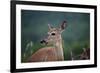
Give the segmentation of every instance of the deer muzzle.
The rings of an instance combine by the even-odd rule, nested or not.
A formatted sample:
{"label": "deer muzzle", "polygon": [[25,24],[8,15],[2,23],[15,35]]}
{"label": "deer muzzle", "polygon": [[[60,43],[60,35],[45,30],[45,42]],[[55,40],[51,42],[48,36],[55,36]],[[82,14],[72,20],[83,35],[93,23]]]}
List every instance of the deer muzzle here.
{"label": "deer muzzle", "polygon": [[49,43],[45,40],[41,40],[40,43],[43,44],[47,45]]}

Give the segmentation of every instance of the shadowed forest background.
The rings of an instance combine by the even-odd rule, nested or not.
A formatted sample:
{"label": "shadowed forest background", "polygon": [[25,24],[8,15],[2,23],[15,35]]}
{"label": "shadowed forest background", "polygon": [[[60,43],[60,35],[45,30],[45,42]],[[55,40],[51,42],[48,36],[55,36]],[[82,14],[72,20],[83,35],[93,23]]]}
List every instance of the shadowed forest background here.
{"label": "shadowed forest background", "polygon": [[66,22],[67,20],[67,27],[63,33],[62,34],[63,43],[64,55],[64,60],[71,60],[71,51],[73,52],[74,56],[76,56],[82,53],[83,52],[83,48],[90,48],[90,14],[88,13],[84,13],[68,12],[62,12],[46,11],[42,11],[26,10],[21,10],[21,62],[26,62],[29,57],[35,52],[39,49],[43,47],[45,47],[45,46],[40,44],[40,40],[44,38],[47,34],[48,30],[48,24],[50,24],[55,27],[59,27],[65,19]]}

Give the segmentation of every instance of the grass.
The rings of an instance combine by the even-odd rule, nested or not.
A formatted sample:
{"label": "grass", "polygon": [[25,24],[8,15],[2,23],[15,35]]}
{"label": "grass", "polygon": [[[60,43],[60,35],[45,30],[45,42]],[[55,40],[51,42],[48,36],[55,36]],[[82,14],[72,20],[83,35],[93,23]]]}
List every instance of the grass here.
{"label": "grass", "polygon": [[[66,60],[72,60],[71,53],[72,51],[73,55],[73,56],[77,56],[81,54],[83,52],[83,48],[89,48],[90,46],[89,41],[76,41],[78,42],[73,42],[69,44],[65,43],[63,43],[64,55],[64,60],[68,61]],[[44,45],[40,45],[42,44],[35,42],[37,43],[32,43],[34,42],[30,43],[31,42],[28,43],[27,43],[25,48],[24,52],[22,52],[21,58],[21,62],[27,62],[28,58],[34,53],[38,50],[43,47],[46,47]],[[29,44],[28,48],[27,46],[28,44]],[[77,59],[79,59],[78,57]],[[27,49],[26,48],[27,47]]]}

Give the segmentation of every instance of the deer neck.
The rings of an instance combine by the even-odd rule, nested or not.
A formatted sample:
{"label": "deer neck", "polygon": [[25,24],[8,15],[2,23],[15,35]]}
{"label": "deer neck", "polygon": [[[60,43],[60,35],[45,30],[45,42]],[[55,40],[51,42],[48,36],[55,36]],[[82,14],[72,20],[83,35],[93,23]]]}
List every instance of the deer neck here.
{"label": "deer neck", "polygon": [[62,39],[60,35],[59,39],[58,37],[57,40],[55,44],[55,48],[58,59],[59,60],[64,60],[63,51],[62,43]]}

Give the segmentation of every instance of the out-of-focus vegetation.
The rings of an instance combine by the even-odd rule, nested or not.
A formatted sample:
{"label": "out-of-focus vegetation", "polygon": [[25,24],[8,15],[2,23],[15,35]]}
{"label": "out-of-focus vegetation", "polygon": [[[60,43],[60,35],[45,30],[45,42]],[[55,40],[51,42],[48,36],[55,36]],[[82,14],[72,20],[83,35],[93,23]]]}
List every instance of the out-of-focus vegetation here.
{"label": "out-of-focus vegetation", "polygon": [[43,47],[45,47],[45,46],[40,44],[40,40],[44,38],[48,31],[48,25],[46,24],[53,24],[51,25],[55,27],[59,27],[59,26],[65,19],[67,22],[67,27],[63,33],[62,34],[63,43],[64,55],[64,59],[67,60],[71,60],[71,51],[73,52],[74,56],[77,56],[83,52],[83,48],[90,48],[90,15],[87,13],[82,13],[66,12],[58,12],[42,11],[36,11],[26,10],[22,10],[21,13],[21,62],[26,62],[29,57],[39,49]]}

